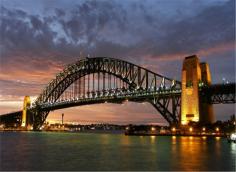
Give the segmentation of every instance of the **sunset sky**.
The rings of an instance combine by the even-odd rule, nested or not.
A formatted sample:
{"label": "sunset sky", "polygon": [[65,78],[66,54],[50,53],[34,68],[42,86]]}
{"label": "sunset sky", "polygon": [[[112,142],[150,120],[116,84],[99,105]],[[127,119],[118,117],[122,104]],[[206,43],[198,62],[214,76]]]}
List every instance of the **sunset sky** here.
{"label": "sunset sky", "polygon": [[[33,101],[52,78],[68,64],[72,63],[79,59],[80,53],[84,56],[101,56],[119,58],[140,65],[165,76],[181,80],[181,70],[184,57],[194,54],[198,55],[201,61],[206,61],[210,66],[213,83],[223,83],[222,78],[235,83],[235,0],[229,0],[112,0],[101,0],[97,1],[89,0],[0,0],[1,4],[0,26],[1,30],[0,41],[0,114],[22,109],[24,95],[29,95]],[[61,118],[60,114],[64,112],[66,121],[90,122],[129,123],[153,123],[166,124],[163,118],[149,103],[139,104],[130,102],[123,105],[106,104],[77,107],[51,112],[48,119],[57,121]],[[214,105],[216,119],[225,120],[235,113],[234,105]]]}

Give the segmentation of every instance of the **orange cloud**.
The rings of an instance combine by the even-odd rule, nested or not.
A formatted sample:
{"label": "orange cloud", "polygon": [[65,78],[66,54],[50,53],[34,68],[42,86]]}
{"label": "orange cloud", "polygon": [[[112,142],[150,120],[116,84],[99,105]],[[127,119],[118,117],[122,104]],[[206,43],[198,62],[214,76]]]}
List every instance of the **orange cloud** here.
{"label": "orange cloud", "polygon": [[208,56],[221,53],[225,53],[225,52],[234,50],[235,48],[235,42],[229,42],[231,43],[221,44],[210,48],[204,49],[202,49],[195,52],[193,52],[187,53],[189,52],[183,53],[171,54],[167,54],[160,56],[154,57],[156,56],[149,55],[145,56],[146,61],[150,62],[148,63],[160,61],[161,62],[167,62],[171,61],[178,60],[182,61],[184,58],[185,57],[195,54],[199,56],[200,57],[204,56]]}

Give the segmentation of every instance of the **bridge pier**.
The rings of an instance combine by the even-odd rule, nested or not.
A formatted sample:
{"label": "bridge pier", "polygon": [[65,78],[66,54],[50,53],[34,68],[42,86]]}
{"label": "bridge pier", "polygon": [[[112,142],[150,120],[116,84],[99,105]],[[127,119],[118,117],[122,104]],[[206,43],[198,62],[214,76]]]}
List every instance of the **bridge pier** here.
{"label": "bridge pier", "polygon": [[27,116],[28,108],[29,108],[31,103],[30,98],[29,96],[25,96],[23,105],[22,118],[21,123],[21,127],[25,128],[26,127],[27,128],[28,123],[27,118],[28,120],[28,114]]}
{"label": "bridge pier", "polygon": [[[213,105],[208,102],[209,101],[203,101],[204,97],[200,96],[199,102],[200,108],[200,123],[204,124],[213,123],[215,121],[213,109]],[[209,66],[207,63],[200,63],[201,73],[201,79],[204,84],[208,86],[212,85],[211,84],[211,76]]]}
{"label": "bridge pier", "polygon": [[204,86],[208,86],[211,85],[211,77],[209,67],[207,63],[200,63],[198,57],[195,55],[187,57],[186,57],[183,63],[182,74],[182,82],[181,103],[181,124],[184,125],[188,124],[191,121],[205,123],[212,123],[214,122],[214,118],[213,109],[212,105],[202,101],[202,97],[200,97],[200,88]]}

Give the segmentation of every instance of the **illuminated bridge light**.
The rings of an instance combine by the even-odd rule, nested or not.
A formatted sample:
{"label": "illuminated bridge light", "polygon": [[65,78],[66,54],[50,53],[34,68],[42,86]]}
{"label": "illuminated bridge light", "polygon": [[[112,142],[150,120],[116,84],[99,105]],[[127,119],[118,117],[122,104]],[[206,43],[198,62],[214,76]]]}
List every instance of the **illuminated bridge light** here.
{"label": "illuminated bridge light", "polygon": [[155,131],[157,129],[155,127],[151,127],[151,131]]}

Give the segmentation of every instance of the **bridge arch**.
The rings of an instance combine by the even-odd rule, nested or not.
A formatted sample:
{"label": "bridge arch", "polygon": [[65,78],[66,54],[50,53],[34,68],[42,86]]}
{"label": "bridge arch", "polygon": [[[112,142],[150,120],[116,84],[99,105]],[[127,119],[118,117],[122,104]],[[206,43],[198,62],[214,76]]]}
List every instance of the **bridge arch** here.
{"label": "bridge arch", "polygon": [[[45,105],[50,104],[55,104],[59,98],[67,88],[77,80],[88,75],[96,73],[101,74],[99,73],[112,75],[118,78],[128,85],[127,86],[126,91],[140,93],[149,92],[156,93],[167,90],[171,90],[175,88],[180,89],[180,82],[161,75],[155,73],[149,70],[142,67],[123,60],[111,58],[103,57],[96,57],[92,58],[86,58],[78,61],[65,67],[63,71],[57,74],[55,79],[51,80],[36,100],[33,105],[34,109],[33,110],[33,123],[34,129],[38,129],[43,123],[46,119],[49,112],[50,112],[50,108],[45,108]],[[153,97],[147,96],[145,98],[133,99],[135,101],[139,100],[143,101],[144,99],[152,104],[161,114],[169,123],[177,123],[178,119],[176,115],[177,111],[174,108],[172,113],[168,109],[170,100],[170,95],[158,94],[153,94]],[[178,103],[179,103],[177,98],[177,102],[176,97],[172,97],[171,99]],[[97,91],[103,91],[102,89]]]}

